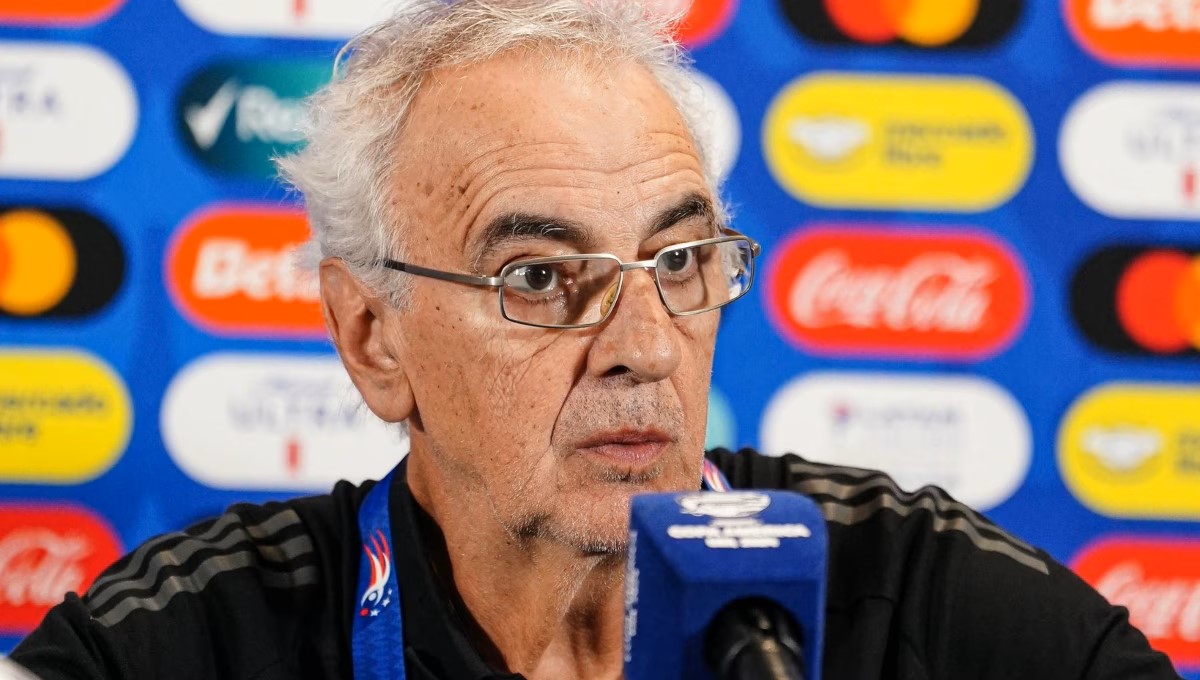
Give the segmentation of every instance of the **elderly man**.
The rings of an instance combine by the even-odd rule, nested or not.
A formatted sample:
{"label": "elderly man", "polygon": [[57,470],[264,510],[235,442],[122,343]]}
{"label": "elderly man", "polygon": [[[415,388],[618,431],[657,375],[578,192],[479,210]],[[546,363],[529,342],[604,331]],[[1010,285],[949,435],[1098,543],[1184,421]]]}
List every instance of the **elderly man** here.
{"label": "elderly man", "polygon": [[[464,0],[420,5],[352,42],[337,80],[315,99],[307,147],[280,165],[305,198],[317,250],[324,312],[338,354],[369,408],[383,421],[407,425],[412,452],[382,484],[340,485],[326,496],[263,506],[237,506],[216,520],[148,542],[110,569],[82,596],[70,595],[13,654],[45,679],[141,678],[222,679],[398,677],[464,680],[519,677],[553,680],[615,678],[622,674],[623,581],[630,497],[641,492],[695,490],[719,468],[737,486],[788,488],[808,493],[823,506],[831,534],[825,676],[832,679],[1171,678],[1174,671],[1117,610],[1055,562],[932,488],[906,495],[879,473],[809,464],[796,457],[703,451],[709,381],[720,308],[747,292],[758,246],[727,226],[706,152],[703,121],[691,118],[687,70],[665,27],[631,2],[592,0]],[[396,635],[382,640],[361,637],[363,619],[396,615]]]}

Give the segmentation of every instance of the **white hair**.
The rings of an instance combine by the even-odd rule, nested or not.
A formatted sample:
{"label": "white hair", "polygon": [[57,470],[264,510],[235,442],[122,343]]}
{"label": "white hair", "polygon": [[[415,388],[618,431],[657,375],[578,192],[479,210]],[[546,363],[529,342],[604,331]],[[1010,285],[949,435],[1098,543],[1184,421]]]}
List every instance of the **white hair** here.
{"label": "white hair", "polygon": [[[302,265],[311,270],[322,258],[340,257],[362,281],[376,291],[387,290],[388,270],[372,265],[382,257],[405,259],[405,217],[395,194],[397,151],[411,103],[434,69],[481,63],[513,50],[532,48],[547,59],[591,59],[600,64],[631,61],[645,66],[676,104],[694,139],[719,215],[724,216],[706,120],[699,117],[698,92],[687,55],[672,37],[671,28],[678,17],[653,12],[637,0],[405,0],[404,10],[350,41],[337,56],[334,79],[310,99],[303,149],[276,162],[283,179],[303,195],[313,236],[302,252]],[[390,299],[400,305],[406,285],[396,286],[393,278]]]}

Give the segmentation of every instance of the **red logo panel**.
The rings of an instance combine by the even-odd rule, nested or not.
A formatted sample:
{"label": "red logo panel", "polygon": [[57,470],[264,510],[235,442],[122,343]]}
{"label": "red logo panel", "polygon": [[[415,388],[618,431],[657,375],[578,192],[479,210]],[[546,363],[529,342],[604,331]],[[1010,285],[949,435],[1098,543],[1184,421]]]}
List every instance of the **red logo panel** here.
{"label": "red logo panel", "polygon": [[1029,296],[1026,273],[1008,247],[987,233],[972,230],[938,231],[898,231],[867,226],[820,226],[808,229],[784,244],[769,268],[767,280],[768,309],[781,333],[809,352],[831,354],[927,357],[937,359],[974,359],[998,353],[1014,339],[1028,316]]}
{"label": "red logo panel", "polygon": [[74,506],[39,504],[0,504],[0,634],[24,635],[35,627],[50,608],[58,604],[68,592],[82,593],[100,573],[120,556],[122,551],[115,535],[106,522],[88,510]]}
{"label": "red logo panel", "polygon": [[1089,546],[1076,558],[1073,567],[1077,574],[1093,586],[1113,604],[1129,609],[1131,622],[1145,634],[1154,648],[1167,654],[1178,667],[1200,667],[1200,540],[1155,540],[1143,538],[1118,538],[1100,541]]}

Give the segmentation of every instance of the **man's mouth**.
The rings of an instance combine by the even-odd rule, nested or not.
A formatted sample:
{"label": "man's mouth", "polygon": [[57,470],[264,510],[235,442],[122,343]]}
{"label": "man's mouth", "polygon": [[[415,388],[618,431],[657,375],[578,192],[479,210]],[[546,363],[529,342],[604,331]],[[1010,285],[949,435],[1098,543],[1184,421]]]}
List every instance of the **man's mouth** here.
{"label": "man's mouth", "polygon": [[661,430],[649,429],[622,429],[598,433],[584,440],[576,448],[580,453],[606,460],[611,464],[616,464],[630,468],[644,468],[655,464],[673,439]]}

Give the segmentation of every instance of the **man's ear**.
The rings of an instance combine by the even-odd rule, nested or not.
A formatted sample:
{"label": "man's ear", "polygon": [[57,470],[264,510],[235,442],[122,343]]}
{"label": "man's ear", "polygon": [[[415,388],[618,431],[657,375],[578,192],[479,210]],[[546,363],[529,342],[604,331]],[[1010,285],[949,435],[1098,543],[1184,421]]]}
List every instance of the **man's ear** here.
{"label": "man's ear", "polygon": [[384,324],[385,303],[373,294],[351,274],[344,261],[339,258],[327,258],[321,262],[319,269],[322,309],[328,330],[346,369],[370,409],[382,420],[394,423],[406,420],[414,411],[415,401],[403,358],[386,338]]}

